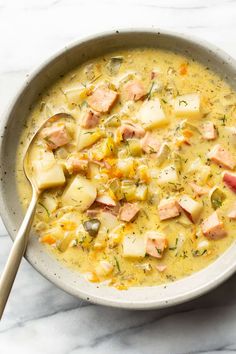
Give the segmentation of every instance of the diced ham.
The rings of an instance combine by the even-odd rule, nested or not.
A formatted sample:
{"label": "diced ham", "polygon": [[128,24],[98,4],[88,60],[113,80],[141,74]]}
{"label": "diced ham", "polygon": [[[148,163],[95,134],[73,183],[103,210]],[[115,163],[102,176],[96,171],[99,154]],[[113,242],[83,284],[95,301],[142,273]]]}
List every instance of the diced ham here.
{"label": "diced ham", "polygon": [[217,138],[217,131],[215,126],[212,121],[211,123],[210,121],[208,122],[203,123],[202,130],[202,135],[205,140],[213,140]]}
{"label": "diced ham", "polygon": [[45,139],[46,142],[48,146],[51,150],[53,150],[59,147],[67,144],[71,139],[71,138],[68,133],[66,128],[65,125],[56,125],[58,126],[53,126],[44,128],[41,132],[41,135],[43,139]]}
{"label": "diced ham", "polygon": [[87,216],[91,217],[91,218],[95,217],[101,213],[102,212],[106,212],[117,217],[119,213],[120,208],[120,204],[118,203],[117,202],[115,206],[104,205],[106,204],[100,203],[95,201],[95,202],[92,207],[94,207],[86,211]]}
{"label": "diced ham", "polygon": [[125,97],[128,100],[138,101],[140,99],[146,94],[143,84],[139,81],[137,80],[134,80],[130,81],[125,84],[123,89]]}
{"label": "diced ham", "polygon": [[139,206],[135,203],[126,203],[120,208],[119,215],[119,219],[122,221],[129,222],[133,221],[136,217],[140,210]]}
{"label": "diced ham", "polygon": [[157,153],[159,150],[161,145],[159,141],[158,141],[156,137],[154,137],[152,133],[148,132],[147,132],[141,141],[141,145],[144,152],[149,154],[152,153]]}
{"label": "diced ham", "polygon": [[79,157],[75,156],[70,156],[66,161],[65,166],[69,173],[74,173],[86,171],[88,167],[88,161],[86,160],[80,159]]}
{"label": "diced ham", "polygon": [[99,215],[102,210],[103,209],[97,208],[93,209],[87,209],[86,212],[87,216],[92,218],[97,216],[98,215]]}
{"label": "diced ham", "polygon": [[202,196],[208,194],[209,190],[209,188],[197,185],[196,183],[192,182],[189,183],[189,184],[196,196]]}
{"label": "diced ham", "polygon": [[236,203],[235,203],[227,215],[229,218],[235,220],[236,218]]}
{"label": "diced ham", "polygon": [[138,138],[142,138],[145,134],[145,130],[140,126],[135,124],[124,124],[117,129],[117,132],[118,136],[120,134],[122,138],[122,140],[126,140],[134,137]]}
{"label": "diced ham", "polygon": [[157,67],[157,68],[152,69],[151,73],[150,77],[151,75],[151,79],[152,81],[155,77],[156,78],[161,75],[161,71],[160,68]]}
{"label": "diced ham", "polygon": [[152,80],[156,77],[156,73],[153,71],[151,71],[151,80]]}
{"label": "diced ham", "polygon": [[166,265],[158,264],[156,267],[157,270],[162,273],[163,272],[166,270],[167,266]]}
{"label": "diced ham", "polygon": [[227,172],[224,172],[223,177],[223,181],[232,191],[236,193],[236,174],[231,173]]}
{"label": "diced ham", "polygon": [[168,243],[166,237],[163,235],[159,233],[154,231],[151,231],[147,233],[146,253],[151,256],[157,258],[162,258],[163,254],[164,251],[167,246]]}
{"label": "diced ham", "polygon": [[208,238],[213,240],[217,240],[222,238],[226,236],[227,234],[226,230],[224,229],[224,225],[222,221],[219,218],[217,212],[215,212],[212,214],[206,219],[202,222],[201,226],[203,234]]}
{"label": "diced ham", "polygon": [[118,201],[115,206],[111,206],[105,205],[103,209],[104,212],[107,212],[115,216],[118,216],[120,209],[120,204]]}
{"label": "diced ham", "polygon": [[152,80],[157,77],[159,73],[153,70],[152,72],[151,70],[151,80]]}
{"label": "diced ham", "polygon": [[101,86],[97,88],[94,91],[87,101],[90,107],[96,111],[99,112],[104,113],[109,112],[109,111],[115,102],[118,96],[118,94],[116,91],[112,90],[105,86]]}
{"label": "diced ham", "polygon": [[162,199],[159,204],[158,207],[158,209],[160,220],[164,220],[176,217],[177,216],[180,214],[180,210],[178,202],[173,198],[168,198],[170,199]]}
{"label": "diced ham", "polygon": [[103,194],[98,196],[97,197],[95,201],[99,203],[107,206],[112,206],[110,207],[116,206],[116,202],[108,195],[107,194]]}
{"label": "diced ham", "polygon": [[230,169],[234,169],[235,165],[236,167],[236,163],[235,159],[230,152],[225,149],[219,144],[217,144],[212,148],[208,154],[208,156],[212,161],[225,167]]}
{"label": "diced ham", "polygon": [[94,112],[91,110],[90,110],[86,112],[85,113],[82,119],[81,125],[83,128],[90,129],[96,127],[98,125],[100,118],[100,117],[99,113],[95,112]]}

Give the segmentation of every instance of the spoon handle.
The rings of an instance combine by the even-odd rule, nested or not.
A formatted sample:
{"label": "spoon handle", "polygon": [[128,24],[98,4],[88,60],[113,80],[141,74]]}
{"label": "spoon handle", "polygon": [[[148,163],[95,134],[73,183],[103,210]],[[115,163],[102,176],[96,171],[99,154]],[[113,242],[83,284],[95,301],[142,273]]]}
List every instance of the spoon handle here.
{"label": "spoon handle", "polygon": [[39,196],[37,192],[33,192],[32,198],[27,211],[18,232],[13,244],[4,269],[0,279],[0,320],[4,311],[12,286],[14,281],[23,256],[28,242],[29,234],[33,220],[38,199]]}

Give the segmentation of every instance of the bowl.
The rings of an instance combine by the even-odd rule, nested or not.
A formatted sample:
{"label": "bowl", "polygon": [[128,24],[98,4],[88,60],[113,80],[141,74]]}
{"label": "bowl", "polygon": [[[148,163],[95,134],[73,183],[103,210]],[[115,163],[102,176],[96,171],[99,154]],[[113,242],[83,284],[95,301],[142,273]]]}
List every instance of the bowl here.
{"label": "bowl", "polygon": [[[18,198],[15,174],[16,152],[22,130],[27,118],[32,104],[43,90],[55,79],[75,66],[95,57],[120,48],[145,47],[153,47],[172,50],[191,57],[206,65],[217,73],[235,89],[236,62],[228,55],[218,48],[204,41],[183,35],[160,30],[134,29],[132,30],[119,30],[92,36],[78,41],[66,47],[51,57],[46,61],[28,77],[1,120],[0,183],[0,210],[3,221],[13,241],[23,217],[23,211]],[[88,282],[84,277],[77,272],[65,267],[49,254],[36,238],[31,235],[25,256],[32,266],[50,281],[67,292],[73,295],[95,303],[121,308],[140,309],[160,308],[177,304],[190,300],[214,288],[235,272],[236,266],[236,243],[232,244],[228,250],[206,268],[192,275],[171,283],[150,287],[133,287],[127,290],[121,291],[103,284],[96,284]]]}

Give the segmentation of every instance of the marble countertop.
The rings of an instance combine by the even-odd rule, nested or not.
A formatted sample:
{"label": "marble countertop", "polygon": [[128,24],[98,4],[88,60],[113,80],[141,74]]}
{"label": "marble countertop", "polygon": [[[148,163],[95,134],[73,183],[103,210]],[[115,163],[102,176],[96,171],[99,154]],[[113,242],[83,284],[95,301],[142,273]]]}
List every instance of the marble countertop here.
{"label": "marble countertop", "polygon": [[[156,353],[160,354],[197,353],[229,353],[236,352],[236,275],[217,289],[198,299],[183,305],[168,309],[138,312],[108,308],[90,304],[70,296],[54,286],[37,273],[27,262],[23,259],[3,320],[0,324],[0,354],[7,354],[55,354],[106,354],[123,352],[127,354]],[[226,50],[232,56],[236,57],[236,41],[235,37],[236,25],[236,0],[64,0],[0,0],[0,113],[4,110],[28,72],[56,50],[62,47],[67,43],[78,38],[95,32],[123,27],[158,27],[195,35],[206,39]],[[0,223],[0,272],[2,270],[12,243],[3,225]]]}

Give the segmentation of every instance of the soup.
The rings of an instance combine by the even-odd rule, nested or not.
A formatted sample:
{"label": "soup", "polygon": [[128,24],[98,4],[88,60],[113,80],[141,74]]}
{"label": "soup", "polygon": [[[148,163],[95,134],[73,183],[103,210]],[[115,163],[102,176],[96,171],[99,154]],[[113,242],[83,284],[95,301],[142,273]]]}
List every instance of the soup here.
{"label": "soup", "polygon": [[109,53],[84,64],[62,77],[41,95],[31,111],[18,149],[17,178],[20,199],[24,208],[30,203],[31,191],[22,170],[23,149],[33,132],[49,117],[54,116],[39,133],[31,149],[30,166],[38,187],[44,189],[37,206],[34,227],[39,240],[60,261],[83,274],[91,282],[102,282],[120,289],[126,289],[131,286],[151,286],[173,281],[191,274],[207,266],[224,252],[234,242],[236,227],[236,206],[235,202],[236,178],[234,171],[236,164],[236,129],[234,125],[236,96],[230,87],[208,68],[188,57],[169,51],[144,48]]}

